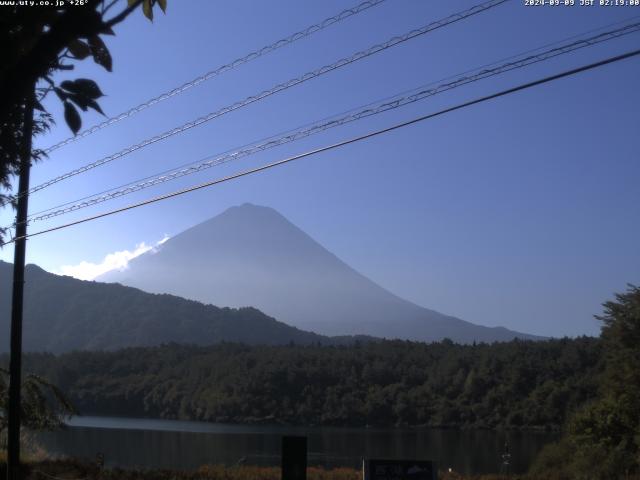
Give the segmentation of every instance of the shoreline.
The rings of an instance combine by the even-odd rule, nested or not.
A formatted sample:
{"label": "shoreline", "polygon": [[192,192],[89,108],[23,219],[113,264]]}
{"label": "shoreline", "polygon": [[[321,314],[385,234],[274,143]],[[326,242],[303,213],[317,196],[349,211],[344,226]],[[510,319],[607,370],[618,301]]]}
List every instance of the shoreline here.
{"label": "shoreline", "polygon": [[[361,425],[355,424],[342,425],[330,424],[309,424],[305,425],[293,423],[277,422],[270,422],[266,419],[255,419],[255,421],[235,422],[211,421],[191,419],[134,416],[88,413],[90,414],[74,415],[71,419],[83,418],[100,419],[107,419],[115,421],[165,422],[186,423],[197,425],[218,426],[222,428],[248,428],[252,427],[306,429],[335,429],[339,430],[360,429],[365,429],[373,431],[380,430],[424,430],[428,429],[445,430],[455,430],[465,432],[479,431],[488,432],[507,432],[511,433],[520,432],[525,433],[558,434],[562,433],[562,427],[537,426],[507,427],[490,428],[481,426],[438,425],[424,424],[415,425],[405,424],[394,425],[372,424]],[[76,424],[64,422],[68,427],[93,428],[119,428],[130,429],[130,427],[115,427],[92,424]],[[170,429],[166,431],[207,432],[210,430],[183,430]],[[162,431],[162,429],[149,428],[149,429]]]}

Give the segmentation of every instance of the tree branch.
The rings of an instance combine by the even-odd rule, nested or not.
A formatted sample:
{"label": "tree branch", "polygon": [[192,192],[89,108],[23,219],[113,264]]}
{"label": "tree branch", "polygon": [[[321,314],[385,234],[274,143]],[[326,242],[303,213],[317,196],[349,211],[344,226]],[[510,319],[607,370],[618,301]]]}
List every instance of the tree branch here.
{"label": "tree branch", "polygon": [[35,45],[28,54],[21,57],[4,78],[0,78],[0,86],[2,90],[0,97],[0,110],[6,107],[17,98],[26,96],[25,85],[30,85],[37,79],[46,75],[51,63],[67,46],[69,42],[80,37],[92,36],[100,33],[105,27],[99,14],[93,10],[87,9],[69,8],[57,20],[46,33],[40,35]]}
{"label": "tree branch", "polygon": [[104,14],[106,14],[111,8],[117,4],[119,0],[112,0],[112,1],[109,5],[105,6],[105,3],[101,4],[103,5],[102,14],[104,18]]}

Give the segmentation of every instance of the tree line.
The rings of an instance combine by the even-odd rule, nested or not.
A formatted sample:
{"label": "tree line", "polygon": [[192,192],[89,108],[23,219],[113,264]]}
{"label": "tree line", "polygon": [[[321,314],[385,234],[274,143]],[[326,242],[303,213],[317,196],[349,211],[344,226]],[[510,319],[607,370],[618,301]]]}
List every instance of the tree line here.
{"label": "tree line", "polygon": [[604,315],[596,317],[603,322],[601,334],[603,369],[598,379],[599,388],[596,397],[586,402],[570,415],[565,426],[562,438],[557,442],[549,445],[542,451],[533,467],[533,474],[544,475],[550,479],[566,480],[575,479],[623,479],[639,478],[640,472],[640,288],[629,284],[627,291],[616,295],[615,300],[604,302]]}
{"label": "tree line", "polygon": [[255,346],[227,343],[206,347],[172,344],[156,347],[130,348],[112,352],[74,352],[56,356],[51,354],[28,354],[25,359],[25,368],[50,380],[64,392],[81,413],[245,423],[273,423],[303,425],[391,426],[396,425],[472,428],[526,428],[561,429],[571,411],[596,396],[598,388],[596,379],[602,370],[602,345],[599,339],[582,337],[535,342],[515,340],[507,343],[460,345],[447,340],[430,344],[401,341],[383,341],[340,346],[313,345]]}

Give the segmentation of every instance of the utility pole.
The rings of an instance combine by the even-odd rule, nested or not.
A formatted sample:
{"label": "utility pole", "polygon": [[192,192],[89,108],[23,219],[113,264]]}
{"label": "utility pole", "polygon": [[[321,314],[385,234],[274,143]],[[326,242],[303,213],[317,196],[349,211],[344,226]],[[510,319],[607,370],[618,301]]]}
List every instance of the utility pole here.
{"label": "utility pole", "polygon": [[20,154],[19,181],[14,249],[13,285],[11,319],[10,371],[8,425],[7,474],[7,480],[20,480],[20,474],[21,375],[22,345],[22,326],[25,264],[28,203],[29,177],[31,163],[35,85],[33,85],[25,101],[24,110],[22,138],[22,150]]}

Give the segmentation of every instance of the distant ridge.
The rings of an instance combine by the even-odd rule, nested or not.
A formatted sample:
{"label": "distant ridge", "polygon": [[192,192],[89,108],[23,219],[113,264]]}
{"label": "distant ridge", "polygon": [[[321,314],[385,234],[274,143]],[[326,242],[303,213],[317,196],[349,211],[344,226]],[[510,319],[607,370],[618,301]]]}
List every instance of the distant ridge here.
{"label": "distant ridge", "polygon": [[253,306],[292,326],[326,335],[353,335],[357,334],[422,341],[437,341],[447,337],[460,343],[506,341],[514,338],[529,339],[542,338],[497,327],[484,327],[416,305],[389,292],[354,270],[273,209],[248,203],[228,210],[171,238],[155,251],[147,253],[131,261],[127,270],[107,272],[96,280],[108,282],[116,282],[156,293],[169,293],[215,305]]}
{"label": "distant ridge", "polygon": [[[45,351],[57,353],[79,350],[110,350],[135,346],[154,346],[171,343],[191,344],[207,346],[225,341],[251,344],[282,345],[291,343],[302,344],[341,344],[354,342],[355,338],[329,338],[285,325],[254,308],[231,309],[212,306],[166,294],[156,295],[120,285],[84,281],[49,273],[35,265],[27,265],[26,272],[23,343],[25,351]],[[8,352],[12,264],[0,261],[0,352]]]}

